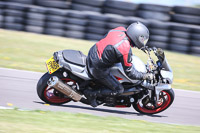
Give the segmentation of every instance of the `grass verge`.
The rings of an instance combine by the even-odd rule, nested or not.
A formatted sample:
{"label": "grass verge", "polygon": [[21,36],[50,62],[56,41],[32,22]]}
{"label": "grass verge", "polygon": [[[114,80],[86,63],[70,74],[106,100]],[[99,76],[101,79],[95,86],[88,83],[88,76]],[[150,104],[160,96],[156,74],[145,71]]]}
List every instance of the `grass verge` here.
{"label": "grass verge", "polygon": [[[24,32],[9,31],[0,29],[0,67],[28,70],[34,71],[45,72],[46,68],[44,62],[52,56],[53,52],[60,50],[66,49],[70,49],[79,50],[86,54],[87,54],[89,49],[94,43],[89,41],[73,39],[58,37],[42,35],[35,34]],[[174,81],[173,86],[174,88],[190,90],[200,91],[200,57],[182,54],[171,52],[166,51],[166,55],[171,66],[174,72]],[[133,48],[133,53],[138,56],[144,61],[146,60],[146,55],[139,50]]]}
{"label": "grass verge", "polygon": [[73,114],[62,112],[55,112],[39,111],[41,110],[35,111],[29,111],[7,110],[0,110],[0,132],[3,133],[42,133],[40,132],[47,133],[75,133],[134,133],[146,132],[161,133],[159,132],[166,133],[172,132],[181,133],[200,133],[200,127],[194,126],[175,125],[169,124],[162,124],[154,123],[138,120],[130,120],[121,118],[113,117],[102,117],[94,116],[86,114]]}

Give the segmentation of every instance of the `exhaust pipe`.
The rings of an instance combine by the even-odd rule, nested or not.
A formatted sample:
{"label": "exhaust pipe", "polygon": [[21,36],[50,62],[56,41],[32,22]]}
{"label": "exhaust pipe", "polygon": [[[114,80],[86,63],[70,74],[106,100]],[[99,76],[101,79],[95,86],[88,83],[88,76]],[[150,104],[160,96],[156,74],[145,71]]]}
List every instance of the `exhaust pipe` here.
{"label": "exhaust pipe", "polygon": [[135,94],[140,92],[141,90],[134,87],[133,88],[125,89],[123,93],[120,95],[126,96]]}
{"label": "exhaust pipe", "polygon": [[82,97],[81,95],[76,92],[68,85],[63,83],[57,76],[54,76],[50,78],[47,83],[49,86],[49,87],[53,87],[54,88],[60,92],[76,101],[80,101]]}

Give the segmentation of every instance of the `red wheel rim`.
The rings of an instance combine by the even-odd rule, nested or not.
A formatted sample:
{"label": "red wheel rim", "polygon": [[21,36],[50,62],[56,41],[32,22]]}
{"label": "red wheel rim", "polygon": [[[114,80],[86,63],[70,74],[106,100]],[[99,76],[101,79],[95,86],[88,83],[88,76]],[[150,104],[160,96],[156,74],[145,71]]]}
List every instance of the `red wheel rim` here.
{"label": "red wheel rim", "polygon": [[[72,99],[69,98],[56,96],[53,92],[55,89],[53,88],[48,88],[48,86],[47,86],[44,91],[44,97],[51,103],[64,103],[69,101]],[[71,82],[71,81],[75,83],[76,82],[70,79],[61,79],[63,82],[68,83],[66,82]]]}
{"label": "red wheel rim", "polygon": [[162,103],[160,103],[158,108],[152,109],[148,109],[140,105],[140,103],[137,104],[138,109],[142,112],[150,114],[157,113],[167,108],[171,101],[171,97],[170,94],[165,91],[161,91],[166,94],[164,96],[164,97],[166,101]]}

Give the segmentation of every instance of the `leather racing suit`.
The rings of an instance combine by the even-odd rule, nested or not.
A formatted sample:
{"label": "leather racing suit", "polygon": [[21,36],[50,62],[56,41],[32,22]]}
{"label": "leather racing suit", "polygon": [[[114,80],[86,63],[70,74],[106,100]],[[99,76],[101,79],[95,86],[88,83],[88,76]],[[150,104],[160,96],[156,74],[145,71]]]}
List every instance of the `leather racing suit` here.
{"label": "leather racing suit", "polygon": [[130,40],[126,34],[126,29],[123,27],[118,27],[108,32],[103,39],[102,39],[94,45],[93,45],[89,51],[87,59],[87,64],[90,72],[92,76],[107,88],[110,88],[106,90],[104,90],[102,95],[118,95],[122,93],[123,93],[124,89],[122,85],[119,82],[110,72],[110,68],[116,63],[122,62],[121,63],[125,72],[129,78],[134,79],[143,79],[143,73],[139,72],[135,70],[131,62],[132,60],[131,56],[132,56],[131,46],[133,46],[133,44]]}

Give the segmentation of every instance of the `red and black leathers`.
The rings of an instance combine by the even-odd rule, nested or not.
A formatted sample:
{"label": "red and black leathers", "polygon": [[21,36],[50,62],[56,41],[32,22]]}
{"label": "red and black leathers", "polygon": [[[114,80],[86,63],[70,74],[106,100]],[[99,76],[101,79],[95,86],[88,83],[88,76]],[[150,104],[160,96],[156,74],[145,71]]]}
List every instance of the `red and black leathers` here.
{"label": "red and black leathers", "polygon": [[132,58],[131,59],[132,54],[131,47],[131,42],[126,34],[126,29],[123,27],[118,27],[108,32],[105,37],[95,44],[90,50],[87,59],[88,66],[89,70],[93,77],[112,90],[116,90],[117,92],[115,93],[121,93],[123,92],[123,88],[121,84],[115,79],[113,75],[110,74],[109,68],[115,64],[120,62],[123,66],[124,70],[128,77],[132,79],[143,79],[143,73],[141,73],[135,70],[131,62]]}

